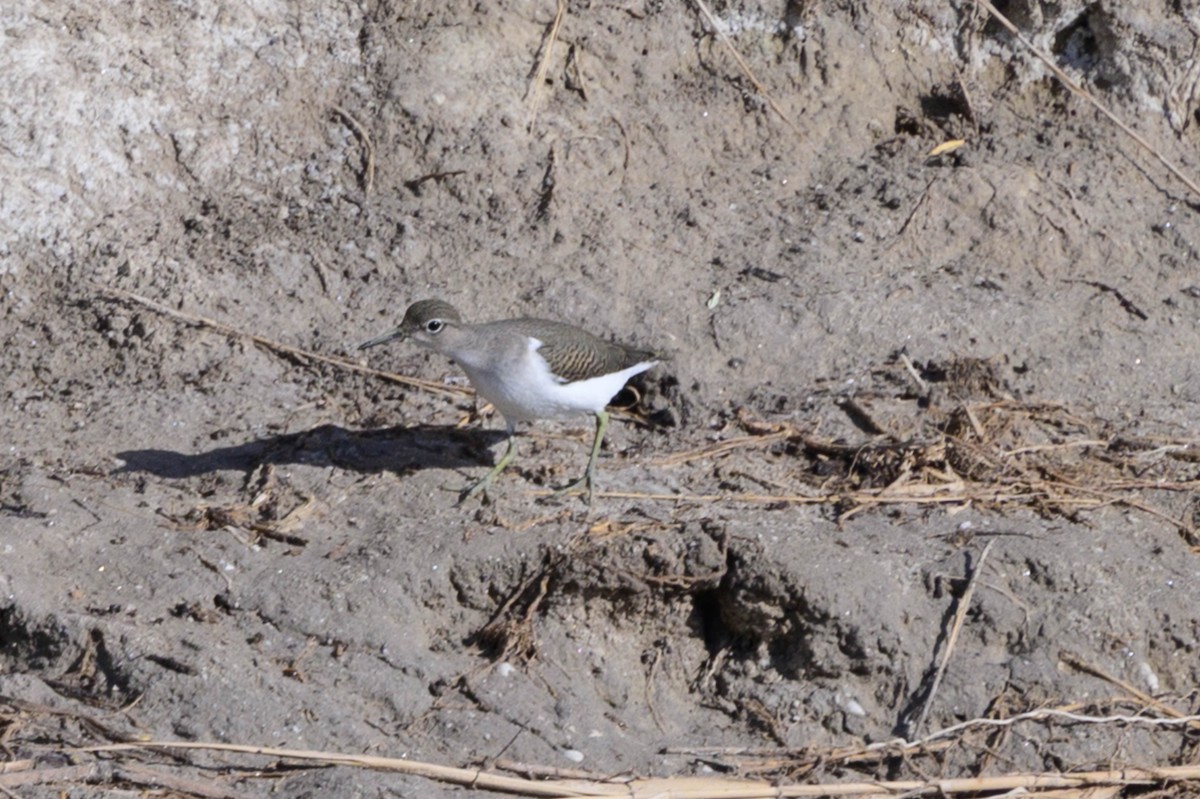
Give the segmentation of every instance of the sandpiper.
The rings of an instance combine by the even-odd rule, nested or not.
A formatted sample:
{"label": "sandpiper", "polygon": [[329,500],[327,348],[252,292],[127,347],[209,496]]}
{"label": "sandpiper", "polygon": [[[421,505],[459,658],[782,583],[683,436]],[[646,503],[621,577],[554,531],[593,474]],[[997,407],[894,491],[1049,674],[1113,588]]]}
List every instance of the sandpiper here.
{"label": "sandpiper", "polygon": [[511,462],[515,454],[515,424],[519,421],[562,418],[584,413],[594,414],[597,426],[585,475],[556,490],[569,491],[584,485],[584,501],[591,502],[597,458],[609,419],[605,407],[630,378],[658,364],[656,354],[605,341],[578,327],[553,320],[524,317],[477,324],[465,323],[453,305],[435,298],[412,303],[399,326],[358,346],[360,350],[395,339],[408,339],[451,358],[459,364],[480,396],[492,403],[505,419],[508,435],[506,452],[482,479],[461,491],[459,503],[488,488],[495,477]]}

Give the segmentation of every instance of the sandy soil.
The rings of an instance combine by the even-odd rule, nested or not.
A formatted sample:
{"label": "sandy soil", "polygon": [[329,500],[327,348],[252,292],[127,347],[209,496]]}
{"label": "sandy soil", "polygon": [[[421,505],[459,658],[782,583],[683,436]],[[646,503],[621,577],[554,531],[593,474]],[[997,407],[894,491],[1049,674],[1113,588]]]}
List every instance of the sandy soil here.
{"label": "sandy soil", "polygon": [[[1098,722],[1113,714],[1167,720],[1200,705],[1197,408],[1200,401],[1200,199],[974,6],[923,2],[715,4],[711,10],[755,77],[748,77],[697,5],[658,2],[568,3],[552,47],[553,3],[81,3],[47,0],[0,10],[0,339],[4,440],[0,452],[0,741],[12,772],[1,785],[23,797],[115,795],[126,788],[178,796],[435,796],[486,793],[423,776],[230,752],[176,749],[80,754],[75,747],[128,741],[211,742],[382,756],[524,777],[751,777],[786,785],[1196,764],[1196,738],[1184,722]],[[452,488],[481,475],[498,451],[503,422],[477,410],[453,364],[399,343],[370,353],[370,367],[429,382],[441,392],[367,372],[354,344],[393,325],[411,300],[445,297],[475,321],[527,314],[557,318],[668,355],[610,427],[593,507],[544,491],[583,468],[591,422],[532,424],[488,502],[455,506]],[[1015,2],[1005,6],[1028,37],[1188,175],[1198,171],[1196,16],[1178,6]],[[958,138],[959,150],[929,158],[932,147]]]}

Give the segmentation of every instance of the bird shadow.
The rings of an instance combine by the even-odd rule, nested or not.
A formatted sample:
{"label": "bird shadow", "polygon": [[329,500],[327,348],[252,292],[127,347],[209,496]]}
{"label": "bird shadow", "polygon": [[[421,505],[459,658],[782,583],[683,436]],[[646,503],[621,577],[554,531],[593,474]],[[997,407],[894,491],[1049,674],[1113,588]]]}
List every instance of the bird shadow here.
{"label": "bird shadow", "polygon": [[188,478],[220,471],[251,471],[261,465],[301,464],[319,467],[332,467],[366,474],[386,471],[410,472],[422,469],[450,469],[478,466],[490,462],[486,449],[507,437],[503,430],[466,429],[433,425],[399,426],[375,430],[351,430],[332,424],[325,424],[305,431],[267,437],[193,454],[161,449],[126,450],[115,454],[125,463],[113,473],[147,473],[170,479]]}

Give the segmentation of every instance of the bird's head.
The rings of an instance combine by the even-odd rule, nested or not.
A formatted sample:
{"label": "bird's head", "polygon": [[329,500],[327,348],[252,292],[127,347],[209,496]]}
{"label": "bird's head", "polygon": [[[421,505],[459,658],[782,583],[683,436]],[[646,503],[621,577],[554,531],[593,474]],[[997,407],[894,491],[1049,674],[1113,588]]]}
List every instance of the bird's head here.
{"label": "bird's head", "polygon": [[364,349],[396,339],[413,341],[418,344],[435,349],[438,349],[439,338],[446,330],[459,326],[462,321],[460,314],[452,305],[439,299],[426,299],[414,303],[409,306],[401,323],[396,327],[359,345],[358,349]]}

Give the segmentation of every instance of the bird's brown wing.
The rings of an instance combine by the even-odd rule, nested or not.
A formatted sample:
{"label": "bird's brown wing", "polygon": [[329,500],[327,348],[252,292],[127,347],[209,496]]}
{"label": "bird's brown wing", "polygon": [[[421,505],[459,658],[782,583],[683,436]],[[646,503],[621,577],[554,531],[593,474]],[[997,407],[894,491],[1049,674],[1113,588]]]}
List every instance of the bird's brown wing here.
{"label": "bird's brown wing", "polygon": [[629,348],[599,338],[579,328],[555,321],[536,319],[522,319],[522,332],[544,342],[538,352],[546,361],[552,373],[565,382],[582,380],[616,372],[641,362],[655,359],[655,355],[650,352]]}

